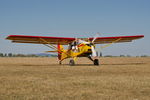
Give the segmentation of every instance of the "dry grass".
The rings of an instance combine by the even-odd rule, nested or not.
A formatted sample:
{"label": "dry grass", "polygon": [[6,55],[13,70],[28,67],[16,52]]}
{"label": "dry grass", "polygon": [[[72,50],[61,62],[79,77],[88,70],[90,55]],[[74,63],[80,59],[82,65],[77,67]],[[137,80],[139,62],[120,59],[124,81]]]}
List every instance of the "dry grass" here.
{"label": "dry grass", "polygon": [[102,65],[98,66],[93,66],[89,60],[85,58],[80,58],[77,62],[77,66],[71,66],[67,65],[68,60],[64,61],[64,65],[58,66],[56,58],[0,58],[0,100],[150,100],[150,58],[137,58],[131,57],[133,58],[100,58]]}

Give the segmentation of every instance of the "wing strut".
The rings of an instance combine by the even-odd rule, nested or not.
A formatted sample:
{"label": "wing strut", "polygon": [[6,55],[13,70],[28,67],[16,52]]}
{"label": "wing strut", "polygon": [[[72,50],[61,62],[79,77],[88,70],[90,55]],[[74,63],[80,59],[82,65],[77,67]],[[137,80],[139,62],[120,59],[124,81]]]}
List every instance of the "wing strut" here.
{"label": "wing strut", "polygon": [[[50,44],[51,43],[42,38],[38,38],[45,43],[47,43],[47,44],[43,44],[46,46],[52,49],[58,50],[57,49],[54,45]],[[50,45],[47,45],[48,43]]]}
{"label": "wing strut", "polygon": [[104,49],[104,48],[108,47],[114,43],[115,43],[121,40],[123,38],[118,38],[118,39],[110,43],[100,47],[100,49]]}
{"label": "wing strut", "polygon": [[[57,51],[57,52],[63,52],[61,50],[58,50],[57,47],[49,43],[51,43],[42,38],[39,38],[40,40],[43,41],[43,43],[47,43],[47,44],[42,44],[46,46]],[[64,52],[66,54],[69,56],[71,55],[66,52]],[[49,45],[48,45],[49,44]]]}

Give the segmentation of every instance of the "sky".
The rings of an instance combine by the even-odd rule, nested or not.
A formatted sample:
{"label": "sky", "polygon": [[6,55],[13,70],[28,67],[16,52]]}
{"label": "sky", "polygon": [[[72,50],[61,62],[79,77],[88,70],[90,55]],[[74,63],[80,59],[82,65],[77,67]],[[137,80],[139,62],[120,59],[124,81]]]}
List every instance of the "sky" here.
{"label": "sky", "polygon": [[[100,37],[119,36],[142,35],[146,36],[142,39],[136,40],[130,43],[124,43],[114,44],[110,47],[106,48],[102,50],[103,55],[122,55],[120,54],[127,55],[137,56],[144,55],[150,55],[150,44],[149,46],[150,38],[150,0],[0,0],[0,53],[14,53],[31,54],[35,54],[44,52],[50,49],[40,44],[26,44],[12,43],[8,40],[4,39],[9,35],[23,35],[46,36],[70,37],[93,37],[97,32],[101,33]],[[99,48],[101,45],[96,46]]]}

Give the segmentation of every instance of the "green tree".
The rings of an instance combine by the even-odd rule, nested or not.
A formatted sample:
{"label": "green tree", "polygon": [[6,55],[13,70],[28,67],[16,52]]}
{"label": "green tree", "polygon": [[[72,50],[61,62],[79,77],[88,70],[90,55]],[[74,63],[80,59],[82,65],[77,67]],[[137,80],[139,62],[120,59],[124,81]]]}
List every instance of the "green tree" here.
{"label": "green tree", "polygon": [[3,57],[4,56],[3,53],[0,53],[0,57]]}
{"label": "green tree", "polygon": [[14,54],[10,53],[9,52],[8,57],[12,57],[13,55]]}
{"label": "green tree", "polygon": [[100,52],[100,57],[102,57],[102,52]]}
{"label": "green tree", "polygon": [[6,54],[5,52],[4,57],[7,57],[7,53]]}

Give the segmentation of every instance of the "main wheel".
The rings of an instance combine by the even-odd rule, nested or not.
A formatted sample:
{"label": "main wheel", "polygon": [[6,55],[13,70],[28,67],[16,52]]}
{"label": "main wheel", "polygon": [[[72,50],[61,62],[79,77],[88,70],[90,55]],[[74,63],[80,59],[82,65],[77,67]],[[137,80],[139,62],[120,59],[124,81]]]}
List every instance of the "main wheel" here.
{"label": "main wheel", "polygon": [[70,66],[74,66],[75,64],[74,60],[72,58],[69,63]]}
{"label": "main wheel", "polygon": [[99,61],[100,60],[96,59],[92,62],[94,62],[94,65],[99,65]]}

